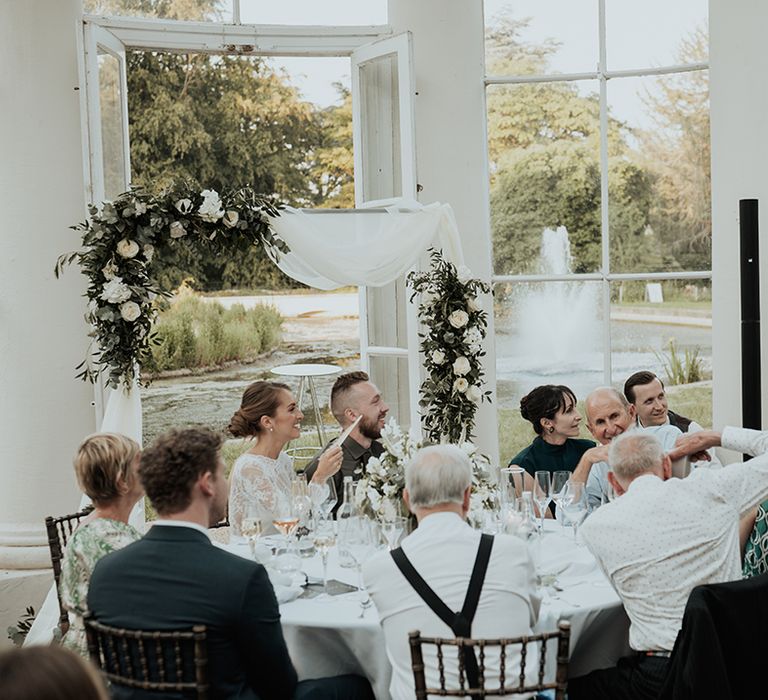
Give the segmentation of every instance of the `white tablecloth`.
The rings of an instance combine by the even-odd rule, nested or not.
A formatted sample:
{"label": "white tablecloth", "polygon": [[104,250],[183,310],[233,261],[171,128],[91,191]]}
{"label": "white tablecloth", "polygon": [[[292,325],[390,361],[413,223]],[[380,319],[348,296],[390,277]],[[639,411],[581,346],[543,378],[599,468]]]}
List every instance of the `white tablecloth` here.
{"label": "white tablecloth", "polygon": [[[620,657],[630,653],[628,642],[629,622],[617,596],[585,546],[575,545],[570,529],[561,532],[560,525],[553,521],[545,522],[545,533],[533,550],[540,573],[557,575],[556,586],[544,589],[542,607],[535,631],[556,631],[558,619],[571,621],[571,638],[569,676],[576,677],[598,668],[611,667]],[[386,653],[384,639],[375,607],[371,606],[360,619],[360,595],[354,592],[323,601],[315,599],[298,599],[281,605],[280,609],[285,639],[300,680],[355,672],[368,678],[378,699],[388,700],[391,669]],[[352,584],[357,582],[356,570],[339,567],[335,549],[329,555],[329,578]],[[322,568],[319,557],[302,560],[302,570],[312,578],[321,578]],[[239,554],[247,555],[247,547],[230,547]],[[554,673],[555,656],[553,652],[549,665]]]}

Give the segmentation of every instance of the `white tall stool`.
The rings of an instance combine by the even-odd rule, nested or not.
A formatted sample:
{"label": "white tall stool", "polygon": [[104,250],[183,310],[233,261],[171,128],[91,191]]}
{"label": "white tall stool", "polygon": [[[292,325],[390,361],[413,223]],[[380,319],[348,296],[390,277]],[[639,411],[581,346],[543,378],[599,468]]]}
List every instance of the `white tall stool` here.
{"label": "white tall stool", "polygon": [[299,382],[297,394],[297,406],[302,410],[305,388],[309,388],[310,402],[315,418],[318,437],[320,442],[319,447],[324,447],[327,441],[315,385],[314,377],[329,376],[341,372],[340,366],[325,364],[293,364],[275,367],[271,369],[271,373],[280,376],[298,378]]}

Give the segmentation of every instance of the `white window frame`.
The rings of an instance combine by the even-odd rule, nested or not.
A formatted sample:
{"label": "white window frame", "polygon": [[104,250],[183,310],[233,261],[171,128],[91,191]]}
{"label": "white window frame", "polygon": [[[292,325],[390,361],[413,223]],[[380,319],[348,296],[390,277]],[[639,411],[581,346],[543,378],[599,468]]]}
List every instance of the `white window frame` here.
{"label": "white window frame", "polygon": [[608,182],[608,115],[607,84],[609,80],[616,78],[654,76],[709,70],[709,63],[694,63],[651,68],[608,71],[606,57],[606,41],[605,0],[598,0],[599,46],[599,61],[595,72],[559,74],[485,76],[484,83],[486,89],[492,85],[507,85],[597,80],[599,84],[600,170],[601,224],[601,265],[597,272],[560,275],[534,274],[491,275],[492,284],[505,283],[582,281],[597,281],[601,283],[602,330],[603,350],[603,383],[609,387],[612,383],[612,344],[610,310],[611,306],[610,284],[615,281],[712,280],[712,270],[676,272],[615,273],[611,271],[610,257],[609,205]]}

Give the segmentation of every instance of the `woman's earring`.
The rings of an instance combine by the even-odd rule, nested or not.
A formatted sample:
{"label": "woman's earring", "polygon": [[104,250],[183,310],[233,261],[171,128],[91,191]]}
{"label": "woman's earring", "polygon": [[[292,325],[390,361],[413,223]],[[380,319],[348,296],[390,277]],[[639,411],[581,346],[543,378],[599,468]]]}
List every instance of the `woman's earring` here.
{"label": "woman's earring", "polygon": [[553,425],[551,425],[548,427],[548,431],[550,434],[554,432],[555,429]]}

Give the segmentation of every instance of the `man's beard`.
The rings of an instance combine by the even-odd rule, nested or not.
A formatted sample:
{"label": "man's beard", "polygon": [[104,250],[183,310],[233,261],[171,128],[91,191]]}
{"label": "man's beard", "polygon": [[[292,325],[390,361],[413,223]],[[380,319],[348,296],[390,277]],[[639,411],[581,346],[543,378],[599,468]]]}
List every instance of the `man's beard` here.
{"label": "man's beard", "polygon": [[378,424],[378,418],[374,421],[369,420],[366,416],[362,418],[358,426],[360,433],[365,437],[372,440],[380,439],[381,435],[381,430]]}

